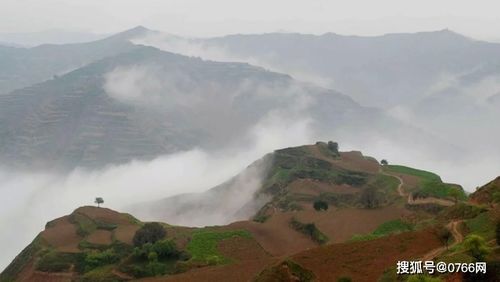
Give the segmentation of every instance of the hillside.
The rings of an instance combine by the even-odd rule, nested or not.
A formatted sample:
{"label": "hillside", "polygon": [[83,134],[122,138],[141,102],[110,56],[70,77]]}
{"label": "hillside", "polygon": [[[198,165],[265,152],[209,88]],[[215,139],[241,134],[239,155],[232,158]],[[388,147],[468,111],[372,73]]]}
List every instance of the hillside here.
{"label": "hillside", "polygon": [[142,27],[141,26],[110,37],[94,41],[82,43],[64,44],[46,44],[30,48],[14,47],[0,47],[0,94],[4,94],[9,92],[51,79],[55,76],[61,75],[106,57],[116,55],[134,49],[135,45],[129,42],[130,39],[152,32]]}
{"label": "hillside", "polygon": [[[147,281],[310,281],[333,281],[346,275],[356,281],[374,281],[379,278],[390,279],[395,276],[394,268],[398,260],[419,258],[451,260],[470,259],[465,242],[470,234],[479,235],[485,239],[491,251],[485,259],[492,262],[499,256],[499,250],[493,238],[498,208],[471,204],[460,187],[442,182],[440,177],[430,172],[399,166],[381,166],[375,159],[364,156],[359,152],[338,152],[338,144],[319,142],[315,144],[278,150],[253,164],[244,172],[233,179],[202,194],[177,196],[151,205],[155,210],[180,200],[177,213],[159,210],[170,224],[146,224],[127,214],[122,214],[105,208],[83,207],[68,215],[47,223],[45,230],[0,274],[0,281],[66,281],[78,279],[84,281],[120,281],[143,278]],[[241,220],[225,225],[193,228],[172,225],[180,214],[187,217],[210,218],[212,213],[222,215],[221,205],[229,207],[227,221]],[[263,177],[246,202],[236,198],[242,186],[234,184],[248,182],[249,171],[259,171]],[[442,240],[443,229],[451,232],[447,242]],[[498,270],[494,263],[489,266],[493,274]]]}
{"label": "hillside", "polygon": [[[120,164],[135,160],[151,160],[161,155],[197,147],[204,149],[215,149],[227,146],[247,146],[252,140],[252,133],[274,120],[282,120],[293,124],[307,121],[314,135],[341,135],[354,140],[363,140],[363,136],[371,134],[396,141],[431,139],[426,134],[398,122],[375,109],[362,107],[346,96],[334,91],[300,83],[287,76],[242,63],[221,63],[192,58],[161,51],[152,47],[136,46],[130,51],[103,59],[51,80],[0,96],[0,160],[12,167],[35,168],[60,168],[69,169],[79,166],[95,168],[111,164]],[[125,33],[108,39],[118,39],[129,36]]]}
{"label": "hillside", "polygon": [[458,75],[473,73],[479,76],[474,79],[479,80],[486,76],[485,69],[497,67],[500,60],[500,44],[474,40],[448,30],[426,32],[391,34],[377,36],[347,36],[331,33],[317,35],[289,33],[276,33],[245,35],[232,35],[200,41],[208,48],[219,48],[225,52],[226,56],[239,59],[240,61],[253,60],[282,71],[297,72],[297,76],[309,74],[309,78],[330,83],[342,92],[349,93],[357,101],[365,105],[371,105],[383,108],[390,108],[396,105],[407,105],[424,98],[431,86],[443,79],[443,75]]}

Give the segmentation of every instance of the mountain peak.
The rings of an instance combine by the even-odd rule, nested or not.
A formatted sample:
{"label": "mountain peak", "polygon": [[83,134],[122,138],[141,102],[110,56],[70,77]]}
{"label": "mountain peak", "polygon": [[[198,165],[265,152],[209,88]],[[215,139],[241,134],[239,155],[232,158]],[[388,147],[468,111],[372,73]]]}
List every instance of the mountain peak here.
{"label": "mountain peak", "polygon": [[143,26],[139,25],[131,29],[126,30],[113,35],[112,36],[107,38],[108,39],[121,40],[128,40],[133,39],[137,37],[144,36],[148,34],[154,33],[158,33],[157,31],[151,30]]}

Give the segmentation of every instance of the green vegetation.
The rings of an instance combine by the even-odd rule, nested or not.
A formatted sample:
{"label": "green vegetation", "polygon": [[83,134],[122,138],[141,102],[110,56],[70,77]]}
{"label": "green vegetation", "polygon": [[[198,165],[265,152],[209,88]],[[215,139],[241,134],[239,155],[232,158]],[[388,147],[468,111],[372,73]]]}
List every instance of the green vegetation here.
{"label": "green vegetation", "polygon": [[324,201],[320,200],[318,200],[313,203],[314,210],[315,209],[317,211],[324,211],[328,210],[328,203]]}
{"label": "green vegetation", "polygon": [[[263,186],[264,191],[277,195],[283,193],[282,189],[288,184],[297,179],[303,179],[307,178],[329,183],[342,184],[346,184],[354,186],[362,186],[367,182],[368,176],[366,173],[349,171],[332,167],[330,162],[320,159],[311,156],[312,154],[307,147],[303,147],[289,148],[275,151],[272,158],[273,163]],[[329,150],[326,144],[323,149]],[[323,146],[319,146],[320,151]]]}
{"label": "green vegetation", "polygon": [[162,225],[156,222],[152,222],[154,223],[147,223],[138,230],[136,232],[133,238],[134,247],[135,246],[139,246],[139,247],[147,243],[153,243],[166,237],[166,232]]}
{"label": "green vegetation", "polygon": [[270,215],[264,214],[258,214],[254,216],[253,221],[257,222],[262,223],[266,222],[270,217]]}
{"label": "green vegetation", "polygon": [[78,212],[75,212],[69,216],[69,221],[77,226],[77,234],[83,237],[84,237],[90,234],[97,229],[97,226],[93,220],[87,216],[83,214]]}
{"label": "green vegetation", "polygon": [[488,213],[482,213],[474,218],[465,221],[466,226],[468,230],[469,230],[471,234],[479,235],[487,240],[491,240],[495,238],[495,223],[490,217]]}
{"label": "green vegetation", "polygon": [[354,235],[349,241],[366,241],[375,239],[392,234],[395,234],[414,230],[414,225],[403,221],[399,219],[393,220],[385,222],[378,226],[376,230],[371,233],[367,234]]}
{"label": "green vegetation", "polygon": [[500,245],[500,221],[496,223],[495,236],[497,237],[495,237],[497,245]]}
{"label": "green vegetation", "polygon": [[62,253],[51,250],[49,250],[40,258],[36,265],[36,270],[47,272],[61,272],[69,270],[71,266],[76,264],[81,265],[85,255],[84,254]]}
{"label": "green vegetation", "polygon": [[465,239],[463,243],[463,246],[467,253],[477,260],[478,261],[484,261],[486,255],[490,253],[491,251],[487,245],[486,242],[483,237],[473,234],[472,235],[468,235]]}
{"label": "green vegetation", "polygon": [[462,200],[462,201],[467,199],[466,195],[462,188],[456,185],[449,184],[438,181],[423,181],[420,186],[418,190],[414,194],[415,197],[427,197],[446,198],[451,197],[457,200]]}
{"label": "green vegetation", "polygon": [[115,253],[113,249],[108,249],[104,251],[95,251],[87,253],[85,257],[85,272],[87,272],[93,269],[103,266],[115,263],[119,261],[120,257]]}
{"label": "green vegetation", "polygon": [[196,262],[200,262],[206,264],[212,265],[230,263],[229,259],[220,254],[217,249],[217,245],[220,241],[236,237],[251,238],[250,232],[241,230],[231,231],[217,231],[201,230],[193,233],[191,241],[188,244],[186,249],[192,255],[191,260]]}
{"label": "green vegetation", "polygon": [[463,202],[459,203],[445,209],[440,216],[446,219],[469,219],[477,217],[480,214],[487,211],[487,209],[483,207],[475,205],[473,205]]}
{"label": "green vegetation", "polygon": [[399,219],[396,220],[388,221],[379,225],[375,231],[373,233],[374,235],[379,236],[385,236],[391,234],[405,232],[414,230],[414,226],[411,224],[403,221]]}
{"label": "green vegetation", "polygon": [[295,218],[292,218],[290,222],[290,226],[294,229],[308,236],[314,241],[320,244],[325,244],[329,240],[327,236],[322,233],[316,226],[314,223],[303,223],[299,221]]}
{"label": "green vegetation", "polygon": [[337,279],[337,282],[352,282],[352,279],[349,277],[339,277],[341,278]]}
{"label": "green vegetation", "polygon": [[391,172],[399,173],[416,176],[424,180],[433,181],[437,181],[441,182],[441,178],[437,174],[430,172],[416,169],[404,166],[396,165],[386,165],[385,169]]}

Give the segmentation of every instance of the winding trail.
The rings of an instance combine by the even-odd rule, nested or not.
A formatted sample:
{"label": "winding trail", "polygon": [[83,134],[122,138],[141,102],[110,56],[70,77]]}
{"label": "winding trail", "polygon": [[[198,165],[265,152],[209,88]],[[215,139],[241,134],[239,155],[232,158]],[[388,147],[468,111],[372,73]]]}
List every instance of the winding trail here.
{"label": "winding trail", "polygon": [[423,256],[421,260],[424,261],[428,261],[432,260],[447,250],[451,247],[462,242],[464,238],[460,231],[458,229],[459,224],[463,221],[461,220],[454,220],[449,223],[445,228],[449,229],[454,239],[453,245],[440,247],[433,250],[432,250]]}
{"label": "winding trail", "polygon": [[404,181],[400,176],[383,171],[383,168],[380,168],[379,173],[383,174],[384,175],[396,178],[399,182],[399,184],[397,188],[398,194],[402,197],[407,197],[407,202],[409,205],[432,204],[436,204],[444,206],[451,206],[455,204],[453,201],[431,197],[414,199],[413,195],[410,193],[405,193],[404,188],[403,190]]}
{"label": "winding trail", "polygon": [[[450,206],[456,204],[453,202],[448,200],[435,198],[433,197],[414,199],[411,193],[407,193],[403,190],[404,180],[400,176],[392,174],[385,172],[381,167],[380,172],[381,174],[397,178],[399,180],[399,184],[397,188],[398,194],[402,197],[407,197],[407,202],[409,205],[428,204],[428,203],[437,204],[445,206]],[[434,249],[430,251],[422,257],[421,261],[428,261],[432,260],[444,252],[450,247],[462,242],[464,238],[462,234],[458,228],[462,220],[455,220],[446,225],[446,227],[451,233],[454,239],[454,243],[450,246],[445,246]]]}

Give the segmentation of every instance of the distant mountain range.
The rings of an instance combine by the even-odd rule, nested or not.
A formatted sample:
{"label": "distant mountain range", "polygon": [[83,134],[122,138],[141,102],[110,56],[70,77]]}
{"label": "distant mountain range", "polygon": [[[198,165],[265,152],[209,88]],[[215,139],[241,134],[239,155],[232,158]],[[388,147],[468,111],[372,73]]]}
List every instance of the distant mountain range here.
{"label": "distant mountain range", "polygon": [[[0,156],[4,162],[14,165],[33,167],[50,167],[99,166],[111,163],[121,163],[136,159],[151,159],[162,154],[188,149],[198,146],[205,148],[225,146],[244,140],[245,133],[273,111],[279,110],[285,119],[293,119],[295,114],[304,113],[313,120],[318,130],[342,131],[364,134],[370,130],[393,123],[396,129],[403,126],[373,109],[363,108],[346,96],[333,91],[298,83],[286,75],[266,71],[260,68],[240,63],[222,63],[206,61],[165,52],[149,47],[133,46],[119,40],[123,35],[97,42],[97,46],[109,46],[108,52],[114,52],[116,44],[130,50],[98,61],[51,80],[0,96]],[[70,48],[75,46],[63,46],[57,48]],[[305,102],[302,106],[296,102]]]}
{"label": "distant mountain range", "polygon": [[32,47],[45,44],[64,44],[88,42],[102,39],[107,36],[105,35],[79,31],[70,31],[54,29],[50,30],[36,32],[14,33],[0,33],[0,45],[7,45],[19,47]]}
{"label": "distant mountain range", "polygon": [[[206,39],[182,39],[165,36],[163,40],[159,37],[145,38],[139,42],[175,52],[226,61],[241,61],[262,66],[268,69],[289,74],[296,79],[310,82],[345,93],[363,106],[373,106],[386,111],[392,115],[413,125],[422,128],[454,145],[472,148],[477,144],[477,136],[490,136],[482,144],[479,152],[475,147],[472,153],[489,155],[493,152],[500,153],[495,143],[500,142],[500,134],[492,133],[490,129],[495,127],[496,120],[500,119],[498,108],[500,101],[500,44],[475,40],[447,30],[406,34],[390,34],[379,36],[347,36],[330,33],[315,35],[291,33],[242,34]],[[464,136],[463,132],[471,133]]]}
{"label": "distant mountain range", "polygon": [[14,47],[0,46],[0,94],[9,92],[13,90],[32,85],[72,71],[100,59],[127,51],[135,48],[134,44],[130,43],[129,39],[143,35],[149,31],[141,27],[138,27],[131,30],[101,40],[83,43],[67,44],[60,45],[52,44],[46,44],[30,48],[18,48]]}
{"label": "distant mountain range", "polygon": [[[459,136],[465,129],[480,135],[495,122],[498,92],[483,95],[484,103],[470,104],[470,93],[463,92],[467,85],[474,85],[491,76],[490,88],[495,88],[496,62],[500,55],[498,44],[475,41],[446,30],[437,32],[410,34],[396,34],[377,37],[358,37],[327,34],[321,36],[289,34],[237,35],[219,38],[190,40],[169,36],[169,40],[180,40],[206,48],[221,50],[242,61],[251,58],[253,63],[285,71],[294,75],[294,70],[331,79],[342,93],[312,84],[301,82],[288,75],[270,71],[244,63],[216,62],[183,56],[131,43],[143,38],[162,37],[159,33],[140,26],[113,36],[93,42],[61,45],[44,45],[33,48],[0,47],[0,147],[0,158],[14,165],[35,167],[98,166],[110,163],[121,163],[136,159],[150,159],[162,154],[198,147],[213,148],[248,143],[247,133],[269,118],[278,116],[285,122],[308,121],[317,140],[337,136],[342,142],[374,142],[378,140],[389,140],[401,145],[412,144],[412,148],[457,155],[475,143],[474,135]],[[465,107],[478,118],[450,125]],[[451,79],[440,86],[433,86],[442,73],[451,74]],[[403,106],[403,114],[396,112],[396,119],[383,111],[392,111],[393,106]],[[491,147],[500,137],[494,135],[487,141]],[[362,106],[376,104],[380,109]],[[433,95],[428,94],[428,88],[434,89]],[[473,126],[479,120],[484,126]]]}

